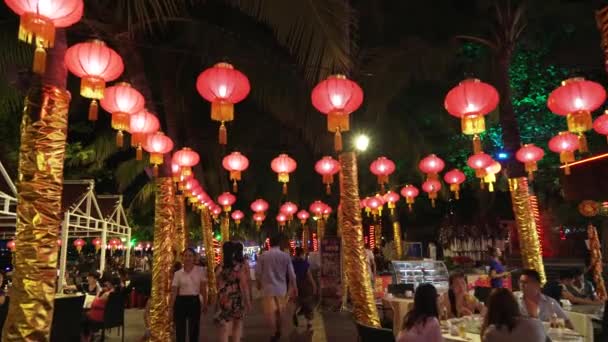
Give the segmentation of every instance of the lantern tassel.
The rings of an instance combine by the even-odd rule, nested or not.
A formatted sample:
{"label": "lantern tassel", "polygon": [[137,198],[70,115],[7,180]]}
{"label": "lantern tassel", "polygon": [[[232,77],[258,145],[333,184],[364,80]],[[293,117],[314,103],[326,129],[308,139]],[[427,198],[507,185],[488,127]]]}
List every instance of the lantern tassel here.
{"label": "lantern tassel", "polygon": [[219,144],[223,145],[227,145],[227,130],[223,121],[222,121],[220,126],[219,129]]}
{"label": "lantern tassel", "polygon": [[236,193],[238,192],[238,185],[236,180],[234,180],[233,183],[233,192]]}
{"label": "lantern tassel", "polygon": [[334,148],[337,153],[341,152],[343,148],[342,137],[340,130],[338,130],[340,129],[336,130],[334,138]]}
{"label": "lantern tassel", "polygon": [[433,209],[434,207],[435,209],[436,205],[435,199],[431,199],[431,203]]}
{"label": "lantern tassel", "polygon": [[143,158],[143,153],[141,145],[140,147],[139,145],[136,149],[136,160],[141,161]]}
{"label": "lantern tassel", "polygon": [[589,152],[588,145],[586,137],[584,133],[579,133],[578,137],[579,143],[579,152],[584,153]]}
{"label": "lantern tassel", "polygon": [[473,143],[473,152],[476,154],[481,152],[482,151],[481,140],[479,136],[480,135],[475,134],[473,138],[472,145]]}
{"label": "lantern tassel", "polygon": [[485,189],[484,182],[482,178],[480,181],[480,189],[483,190]]}
{"label": "lantern tassel", "polygon": [[329,184],[326,184],[326,193],[327,195],[331,195],[331,184],[327,183]]}
{"label": "lantern tassel", "polygon": [[89,107],[88,118],[91,121],[96,121],[98,118],[98,104],[96,99],[93,99],[91,102]]}
{"label": "lantern tassel", "polygon": [[124,144],[124,135],[122,131],[118,131],[116,137],[116,146],[122,148]]}
{"label": "lantern tassel", "polygon": [[493,184],[495,183],[492,182],[487,183],[489,184],[488,189],[489,192],[494,192],[494,188]]}
{"label": "lantern tassel", "polygon": [[528,177],[529,181],[533,181],[534,179],[534,173],[533,171],[529,171],[528,173]]}
{"label": "lantern tassel", "polygon": [[457,189],[455,192],[455,199],[458,200],[460,199],[459,191]]}
{"label": "lantern tassel", "polygon": [[153,173],[154,177],[158,177],[159,169],[158,165],[156,164],[154,164],[153,169]]}
{"label": "lantern tassel", "polygon": [[568,163],[565,164],[564,173],[565,175],[569,175],[571,174],[571,170]]}
{"label": "lantern tassel", "polygon": [[33,67],[32,69],[34,73],[39,74],[44,74],[46,67],[46,52],[43,46],[37,46],[35,50],[33,63]]}
{"label": "lantern tassel", "polygon": [[287,183],[283,183],[282,191],[284,195],[287,195]]}
{"label": "lantern tassel", "polygon": [[413,210],[412,204],[410,203],[409,202],[408,207],[409,212],[412,212]]}

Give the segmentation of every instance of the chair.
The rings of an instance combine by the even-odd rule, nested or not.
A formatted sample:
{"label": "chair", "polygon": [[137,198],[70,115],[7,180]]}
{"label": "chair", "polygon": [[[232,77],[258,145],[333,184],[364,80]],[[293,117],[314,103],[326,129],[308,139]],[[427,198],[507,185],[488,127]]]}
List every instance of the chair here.
{"label": "chair", "polygon": [[0,336],[1,336],[4,324],[6,320],[8,312],[9,302],[10,298],[11,297],[7,296],[5,298],[5,303],[1,306],[0,307]]}
{"label": "chair", "polygon": [[402,296],[404,295],[406,291],[410,291],[414,292],[414,284],[392,284],[388,285],[388,292],[396,296]]}
{"label": "chair", "polygon": [[377,328],[361,324],[362,323],[355,322],[357,329],[359,342],[394,342],[395,338],[392,330],[388,329],[381,328]]}
{"label": "chair", "polygon": [[118,328],[122,341],[124,342],[124,296],[120,293],[111,293],[108,297],[104,312],[104,317],[103,322],[93,322],[91,325],[92,330],[101,330],[102,335],[101,339],[105,342],[105,332],[107,329]]}
{"label": "chair", "polygon": [[82,319],[83,305],[85,296],[70,296],[68,297],[55,298],[54,303],[53,318],[51,328],[51,342],[63,342],[80,341],[81,327],[80,323]]}
{"label": "chair", "polygon": [[492,288],[475,286],[474,291],[474,296],[481,302],[486,303],[489,296],[491,294]]}

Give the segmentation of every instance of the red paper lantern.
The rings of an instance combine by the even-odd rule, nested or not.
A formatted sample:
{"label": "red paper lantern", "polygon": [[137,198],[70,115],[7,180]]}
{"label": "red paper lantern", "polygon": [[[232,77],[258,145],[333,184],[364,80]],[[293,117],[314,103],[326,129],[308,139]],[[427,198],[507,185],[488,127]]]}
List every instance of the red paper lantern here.
{"label": "red paper lantern", "polygon": [[18,34],[18,39],[29,44],[35,44],[36,48],[34,56],[33,72],[43,74],[45,70],[46,48],[54,47],[55,35],[55,28],[61,28],[68,27],[78,22],[82,17],[84,5],[82,0],[64,0],[44,1],[40,0],[36,1],[28,0],[4,0],[8,7],[20,17],[20,24]]}
{"label": "red paper lantern", "polygon": [[265,216],[263,212],[257,212],[253,214],[253,219],[255,222],[257,227],[260,228],[262,224],[266,217]]}
{"label": "red paper lantern", "polygon": [[537,171],[537,162],[542,159],[544,155],[544,151],[542,148],[538,147],[533,144],[524,144],[516,153],[516,159],[521,162],[525,164],[525,169],[528,173],[530,179],[532,179],[534,171]]}
{"label": "red paper lantern", "polygon": [[211,119],[221,123],[219,133],[219,143],[223,145],[227,145],[227,133],[224,123],[234,120],[234,105],[244,99],[250,93],[250,86],[248,78],[230,64],[222,62],[217,64],[201,73],[198,77],[196,85],[198,91],[201,96],[211,103]]}
{"label": "red paper lantern", "polygon": [[383,192],[384,191],[384,187],[387,182],[388,184],[388,179],[389,175],[395,171],[395,166],[394,162],[387,158],[383,156],[373,161],[370,166],[370,170],[373,174],[377,176],[378,182],[381,186]]}
{"label": "red paper lantern", "polygon": [[300,221],[302,225],[306,224],[306,221],[309,219],[310,215],[306,210],[302,209],[297,214],[297,216]]}
{"label": "red paper lantern", "polygon": [[599,116],[593,123],[593,128],[597,133],[608,136],[608,111],[605,111],[603,115]]}
{"label": "red paper lantern", "polygon": [[283,194],[287,194],[287,184],[289,181],[289,174],[293,172],[296,169],[297,165],[296,161],[290,157],[286,154],[281,154],[272,160],[271,165],[272,170],[278,174],[278,181],[283,183]]}
{"label": "red paper lantern", "polygon": [[158,176],[158,165],[163,164],[164,154],[168,153],[172,150],[174,146],[173,141],[169,137],[165,136],[162,132],[159,131],[149,135],[148,134],[144,148],[150,155],[150,163],[153,164],[153,172],[154,176]]}
{"label": "red paper lantern", "polygon": [[237,226],[237,228],[241,221],[244,216],[244,214],[243,212],[239,210],[234,210],[236,211],[232,212],[231,217],[235,222]]}
{"label": "red paper lantern", "polygon": [[410,211],[412,210],[412,204],[414,203],[415,199],[419,194],[419,190],[415,186],[411,185],[408,184],[401,189],[401,194],[406,200],[406,202]]}
{"label": "red paper lantern", "polygon": [[264,213],[268,208],[269,207],[268,202],[262,199],[258,199],[253,202],[252,202],[250,207],[252,211],[253,211],[256,213]]}
{"label": "red paper lantern", "polygon": [[199,163],[200,159],[199,154],[188,147],[185,147],[180,150],[175,152],[172,158],[172,162],[180,166],[181,172],[182,177],[187,177],[193,174],[191,168]]}
{"label": "red paper lantern", "polygon": [[130,83],[122,82],[105,89],[103,97],[100,102],[101,107],[106,111],[111,114],[111,124],[113,129],[117,130],[116,142],[117,146],[122,147],[123,145],[123,131],[128,131],[130,127],[130,116],[143,110],[145,104],[145,100],[142,94],[130,85]]}
{"label": "red paper lantern", "polygon": [[291,202],[285,202],[280,208],[280,212],[286,215],[290,222],[293,216],[298,210],[298,209],[297,205]]}
{"label": "red paper lantern", "polygon": [[116,238],[113,238],[109,240],[108,244],[112,250],[113,251],[117,249],[118,247],[122,245],[122,243],[120,239]]}
{"label": "red paper lantern", "polygon": [[211,208],[211,212],[213,217],[217,220],[217,219],[219,215],[222,211],[221,207],[218,206],[214,204],[213,205]]}
{"label": "red paper lantern", "polygon": [[399,201],[400,197],[398,193],[389,190],[383,197],[384,202],[388,204],[387,205],[391,212],[392,214],[394,211],[395,206],[396,208],[396,203]]}
{"label": "red paper lantern", "polygon": [[316,200],[309,207],[310,214],[311,212],[316,219],[322,218],[322,217],[326,204],[321,201]]}
{"label": "red paper lantern", "polygon": [[146,136],[159,130],[160,126],[158,118],[154,115],[145,110],[141,111],[141,112],[131,115],[130,118],[129,132],[131,133],[131,145],[136,148],[136,160],[142,160],[142,147],[146,142]]}
{"label": "red paper lantern", "polygon": [[329,205],[325,204],[324,203],[323,210],[323,217],[324,219],[328,219],[329,215],[331,214],[333,210],[332,209]]}
{"label": "red paper lantern", "polygon": [[434,209],[435,205],[435,199],[436,201],[438,190],[439,192],[441,188],[441,184],[442,183],[437,180],[433,179],[430,179],[425,181],[422,185],[422,187],[423,191],[427,192],[428,196],[431,201],[432,206]]}
{"label": "red paper lantern", "polygon": [[83,246],[86,245],[86,241],[82,239],[79,238],[79,239],[74,240],[73,244],[77,250],[78,253],[81,253]]}
{"label": "red paper lantern", "polygon": [[241,181],[241,173],[248,168],[249,164],[249,160],[243,155],[239,152],[234,152],[223,158],[222,164],[224,168],[230,173],[230,178],[233,182],[233,192],[237,193],[238,189],[237,181]]}
{"label": "red paper lantern", "polygon": [[427,175],[427,179],[438,179],[438,174],[444,169],[445,165],[444,161],[440,158],[435,155],[436,154],[432,154],[422,159],[419,163],[419,169]]}
{"label": "red paper lantern", "polygon": [[477,79],[466,79],[450,90],[446,96],[444,103],[445,109],[452,115],[461,119],[461,129],[463,134],[469,135],[473,135],[473,148],[475,154],[481,151],[481,142],[478,134],[485,132],[485,116],[496,108],[499,102],[499,95],[494,87]]}
{"label": "red paper lantern", "polygon": [[366,211],[367,213],[371,212],[373,216],[380,215],[382,214],[383,204],[384,206],[384,200],[381,196],[377,195],[378,196],[369,197],[365,199]]}
{"label": "red paper lantern", "polygon": [[[486,175],[486,168],[491,165],[494,161],[491,156],[488,155],[483,152],[479,152],[469,157],[467,162],[468,166],[475,170],[477,178],[483,179]],[[483,182],[482,180],[481,185],[483,189]]]}
{"label": "red paper lantern", "polygon": [[225,192],[218,196],[217,200],[218,204],[222,206],[225,212],[229,212],[231,210],[231,206],[235,203],[236,199],[236,197],[230,193],[229,192]]}
{"label": "red paper lantern", "polygon": [[100,238],[94,238],[92,242],[92,243],[94,247],[96,252],[98,252],[99,251],[101,247],[102,241]]}
{"label": "red paper lantern", "polygon": [[97,120],[97,100],[103,99],[106,82],[114,80],[120,76],[125,68],[121,57],[112,49],[106,46],[105,43],[99,40],[92,40],[91,42],[79,43],[68,48],[65,54],[65,63],[69,71],[81,79],[81,83],[80,94],[84,97],[92,100],[89,110],[89,120]]}
{"label": "red paper lantern", "polygon": [[326,193],[329,195],[331,192],[331,184],[333,184],[333,177],[340,169],[340,165],[338,161],[334,159],[330,156],[325,156],[315,164],[315,171],[321,175],[322,175],[323,184],[327,185],[326,186]]}
{"label": "red paper lantern", "polygon": [[562,81],[562,86],[555,89],[549,96],[547,102],[547,106],[553,113],[567,118],[568,131],[579,135],[579,148],[581,152],[588,152],[586,139],[583,133],[591,129],[593,125],[591,112],[599,108],[606,101],[606,92],[601,84],[594,82],[588,81],[583,78],[573,78]]}
{"label": "red paper lantern", "polygon": [[500,163],[496,161],[493,161],[487,168],[486,166],[485,172],[486,174],[484,178],[484,182],[489,184],[488,191],[493,193],[494,189],[493,185],[496,181],[496,174],[497,174],[501,171],[502,167]]}
{"label": "red paper lantern", "polygon": [[6,245],[8,249],[12,252],[14,252],[16,248],[16,245],[15,240],[11,240],[9,241],[8,241]]}
{"label": "red paper lantern", "polygon": [[450,189],[453,193],[454,191],[455,199],[459,199],[460,184],[464,182],[466,178],[465,174],[461,171],[457,169],[454,169],[449,171],[444,175],[444,179],[446,183],[450,184]]}
{"label": "red paper lantern", "polygon": [[333,75],[318,84],[313,90],[311,94],[312,105],[319,111],[327,115],[327,123],[328,131],[335,133],[334,148],[339,153],[342,149],[342,145],[341,132],[349,131],[350,127],[349,122],[349,115],[360,107],[363,101],[363,92],[360,86],[356,83],[348,79],[343,75]]}
{"label": "red paper lantern", "polygon": [[570,169],[568,164],[575,161],[574,151],[576,151],[579,147],[579,141],[578,137],[574,134],[569,132],[560,132],[558,135],[551,138],[548,145],[550,150],[560,154],[560,162],[565,165],[564,171],[566,175],[570,175]]}
{"label": "red paper lantern", "polygon": [[276,221],[277,221],[281,229],[283,229],[287,220],[287,215],[283,213],[279,213],[276,217]]}

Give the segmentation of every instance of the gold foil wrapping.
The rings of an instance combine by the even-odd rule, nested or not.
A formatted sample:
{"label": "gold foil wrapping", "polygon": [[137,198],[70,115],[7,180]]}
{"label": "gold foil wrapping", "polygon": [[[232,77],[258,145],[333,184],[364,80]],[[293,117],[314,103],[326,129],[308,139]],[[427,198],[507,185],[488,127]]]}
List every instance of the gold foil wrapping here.
{"label": "gold foil wrapping", "polygon": [[202,234],[206,257],[208,278],[208,303],[214,303],[217,293],[217,287],[215,273],[215,253],[213,247],[213,230],[211,217],[209,213],[209,209],[205,206],[201,211],[201,220]]}
{"label": "gold foil wrapping", "polygon": [[342,236],[343,214],[342,206],[338,204],[337,217],[337,231],[340,238],[340,242],[341,246],[340,251],[341,274],[342,296],[342,300],[341,309],[346,311],[348,300],[348,288],[346,272],[344,270],[344,254],[345,248],[344,239]]}
{"label": "gold foil wrapping", "polygon": [[403,253],[402,236],[401,238],[402,233],[400,224],[396,218],[395,218],[392,225],[393,227],[393,234],[395,251],[396,255],[396,259],[399,260],[403,257]]}
{"label": "gold foil wrapping", "polygon": [[380,322],[373,295],[370,271],[367,266],[364,244],[363,230],[359,197],[356,158],[354,152],[345,152],[340,155],[339,159],[341,167],[340,174],[340,202],[343,210],[342,235],[344,242],[344,264],[348,285],[348,289],[353,305],[353,316],[360,323],[380,328]]}
{"label": "gold foil wrapping", "polygon": [[322,243],[323,237],[324,239],[325,227],[325,221],[324,219],[320,217],[316,222],[317,222],[317,236],[320,243]]}
{"label": "gold foil wrapping", "polygon": [[302,246],[304,250],[305,253],[308,253],[309,249],[308,243],[310,239],[310,234],[309,227],[307,223],[306,222],[303,226],[302,239]]}
{"label": "gold foil wrapping", "polygon": [[10,291],[11,302],[3,331],[2,341],[49,341],[57,273],[58,239],[62,219],[61,200],[63,184],[63,172],[67,132],[67,125],[70,96],[68,92],[53,86],[37,87],[33,86],[26,97],[21,126],[21,142],[19,160],[17,217],[16,228],[16,250],[14,254],[15,270],[12,277],[13,285]]}
{"label": "gold foil wrapping", "polygon": [[227,215],[221,217],[220,226],[220,230],[222,237],[222,241],[225,242],[230,241],[230,232],[229,227],[230,223],[229,218]]}
{"label": "gold foil wrapping", "polygon": [[608,72],[608,6],[604,6],[604,7],[597,11],[595,15],[596,17],[596,23],[599,30],[601,34],[601,46],[603,50],[605,58],[605,68]]}
{"label": "gold foil wrapping", "polygon": [[607,295],[605,285],[603,277],[603,266],[601,248],[600,242],[598,236],[597,229],[593,225],[589,225],[587,230],[589,243],[589,248],[591,256],[590,268],[592,273],[595,284],[598,297],[602,300],[607,300]]}
{"label": "gold foil wrapping", "polygon": [[175,247],[177,260],[181,260],[181,256],[182,252],[186,249],[187,245],[185,222],[186,208],[184,195],[176,195],[175,198]]}
{"label": "gold foil wrapping", "polygon": [[158,177],[156,182],[155,216],[154,239],[153,244],[154,250],[153,259],[152,288],[150,308],[150,341],[155,342],[160,342],[171,341],[172,337],[172,330],[171,325],[173,313],[169,311],[169,300],[171,292],[172,266],[174,262],[175,214],[175,188],[171,177]]}
{"label": "gold foil wrapping", "polygon": [[519,178],[513,178],[509,179],[509,185],[511,194],[513,210],[518,232],[520,243],[520,248],[523,267],[533,269],[540,273],[542,284],[546,283],[546,278],[536,223],[530,200],[530,196],[527,177],[521,177]]}

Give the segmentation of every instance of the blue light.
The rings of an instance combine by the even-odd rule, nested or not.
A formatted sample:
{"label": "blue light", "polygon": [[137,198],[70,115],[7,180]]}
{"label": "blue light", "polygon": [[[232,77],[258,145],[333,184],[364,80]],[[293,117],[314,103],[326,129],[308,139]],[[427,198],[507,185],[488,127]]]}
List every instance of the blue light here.
{"label": "blue light", "polygon": [[508,153],[504,152],[500,152],[497,154],[497,158],[502,160],[507,159],[508,159],[509,155]]}

